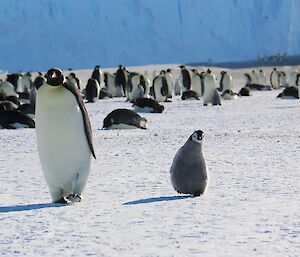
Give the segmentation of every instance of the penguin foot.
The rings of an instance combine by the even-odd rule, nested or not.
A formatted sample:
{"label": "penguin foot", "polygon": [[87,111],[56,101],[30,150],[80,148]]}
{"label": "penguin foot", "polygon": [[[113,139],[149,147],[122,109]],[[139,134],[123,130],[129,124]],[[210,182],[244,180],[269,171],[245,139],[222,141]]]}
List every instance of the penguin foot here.
{"label": "penguin foot", "polygon": [[55,203],[63,204],[67,204],[67,202],[65,198],[63,197],[60,198],[60,199],[54,202]]}
{"label": "penguin foot", "polygon": [[69,201],[74,202],[81,202],[81,198],[82,199],[78,194],[70,194],[67,198]]}
{"label": "penguin foot", "polygon": [[209,105],[205,103],[204,106],[208,106]]}

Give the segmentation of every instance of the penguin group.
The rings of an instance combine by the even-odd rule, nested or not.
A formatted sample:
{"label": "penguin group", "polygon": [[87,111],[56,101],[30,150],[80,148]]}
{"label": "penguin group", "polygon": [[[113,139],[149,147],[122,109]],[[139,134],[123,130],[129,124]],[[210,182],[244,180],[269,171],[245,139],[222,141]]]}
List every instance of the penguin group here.
{"label": "penguin group", "polygon": [[35,105],[36,91],[39,84],[38,77],[33,81],[31,72],[24,73],[20,72],[18,73],[7,74],[6,79],[0,81],[0,128],[5,129],[31,128],[35,128],[34,113],[35,115]]}
{"label": "penguin group", "polygon": [[[138,113],[162,113],[167,109],[161,103],[168,105],[173,101],[197,100],[202,102],[204,106],[210,105],[215,106],[221,105],[222,100],[234,100],[242,96],[251,96],[254,90],[275,90],[284,89],[277,98],[290,99],[299,99],[300,77],[300,71],[293,71],[287,76],[285,72],[274,68],[270,74],[269,83],[266,74],[262,69],[244,74],[245,83],[238,93],[234,93],[233,78],[229,71],[221,70],[218,83],[217,77],[210,69],[199,71],[195,68],[189,69],[184,65],[180,65],[179,76],[175,79],[171,69],[162,70],[158,72],[154,71],[150,80],[148,72],[142,73],[127,70],[124,65],[119,65],[115,73],[103,72],[100,65],[96,65],[85,86],[72,70],[67,76],[58,68],[51,68],[44,75],[40,72],[33,78],[31,72],[8,74],[6,80],[0,80],[0,128],[7,129],[15,129],[23,127],[36,128],[38,151],[41,165],[53,202],[58,203],[79,202],[82,198],[82,193],[85,187],[90,172],[92,158],[96,158],[92,137],[92,130],[87,110],[85,104],[95,103],[99,100],[119,97],[130,104],[131,108],[114,109],[104,118],[102,129],[129,129],[136,128],[145,130],[149,126],[146,117],[141,117]],[[199,196],[205,193],[208,183],[208,173],[204,156],[202,149],[204,132],[196,129],[190,136],[184,145],[177,151],[170,168],[170,177],[172,185],[178,193]]]}

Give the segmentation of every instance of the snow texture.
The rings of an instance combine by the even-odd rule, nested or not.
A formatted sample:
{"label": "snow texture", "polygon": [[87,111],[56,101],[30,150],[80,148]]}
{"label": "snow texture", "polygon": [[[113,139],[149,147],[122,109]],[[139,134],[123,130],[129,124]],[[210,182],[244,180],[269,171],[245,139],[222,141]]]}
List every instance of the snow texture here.
{"label": "snow texture", "polygon": [[[163,114],[140,114],[149,121],[148,130],[101,130],[103,118],[115,108],[132,108],[122,97],[86,104],[93,128],[94,143],[97,159],[93,161],[92,169],[82,202],[68,206],[52,204],[39,162],[34,129],[0,130],[0,172],[1,176],[0,209],[0,256],[211,256],[300,256],[300,209],[299,205],[300,165],[299,153],[300,149],[300,101],[276,99],[279,90],[262,92],[254,92],[253,96],[230,101],[223,101],[221,106],[204,106],[202,101],[181,101],[177,96],[171,103],[164,103],[166,110]],[[207,191],[203,196],[196,198],[177,194],[171,186],[169,171],[174,155],[194,131],[200,129],[205,133],[203,149],[209,171],[209,182]],[[244,84],[243,77],[244,70],[231,70],[234,81],[234,91],[238,91]],[[151,75],[154,69],[159,70],[165,66],[128,68],[142,73],[146,68]],[[92,70],[76,72],[82,80],[87,80]],[[211,69],[219,76],[220,69]],[[178,67],[174,73],[178,76]]]}
{"label": "snow texture", "polygon": [[204,62],[210,59],[216,62],[251,60],[256,59],[257,55],[273,55],[286,53],[293,55],[300,53],[300,30],[298,25],[300,21],[300,0],[294,0],[180,0],[121,0],[117,1],[105,0],[66,0],[62,1],[40,0],[0,0],[0,69],[15,72],[21,70],[47,70],[52,67],[57,66],[64,68],[85,69],[100,64],[104,67],[115,67],[120,63],[126,66],[167,63],[183,63]]}

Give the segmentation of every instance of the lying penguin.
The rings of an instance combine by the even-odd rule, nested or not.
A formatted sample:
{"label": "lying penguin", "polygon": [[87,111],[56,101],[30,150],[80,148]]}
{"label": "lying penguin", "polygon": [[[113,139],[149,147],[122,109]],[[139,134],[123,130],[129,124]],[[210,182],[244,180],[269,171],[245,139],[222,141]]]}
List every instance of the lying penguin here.
{"label": "lying penguin", "polygon": [[4,111],[0,111],[0,128],[7,129],[30,128],[35,128],[35,124],[34,120],[27,115],[16,110],[6,110]]}
{"label": "lying penguin", "polygon": [[298,90],[296,87],[292,86],[290,87],[288,87],[283,90],[283,92],[278,95],[277,98],[286,99],[299,99],[299,95]]}
{"label": "lying penguin", "polygon": [[132,106],[136,112],[143,112],[158,113],[162,113],[164,110],[164,106],[160,104],[156,100],[148,98],[138,98],[133,101],[133,105]]}
{"label": "lying penguin", "polygon": [[106,117],[103,121],[103,128],[101,129],[136,129],[134,128],[146,129],[147,127],[147,120],[139,115],[135,112],[131,110],[125,109],[116,109],[107,115]]}
{"label": "lying penguin", "polygon": [[184,92],[183,91],[181,99],[184,100],[200,100],[198,95],[195,91],[191,90],[189,90]]}
{"label": "lying penguin", "polygon": [[238,98],[238,94],[233,92],[231,89],[228,89],[224,91],[221,95],[221,97],[225,100],[234,100]]}

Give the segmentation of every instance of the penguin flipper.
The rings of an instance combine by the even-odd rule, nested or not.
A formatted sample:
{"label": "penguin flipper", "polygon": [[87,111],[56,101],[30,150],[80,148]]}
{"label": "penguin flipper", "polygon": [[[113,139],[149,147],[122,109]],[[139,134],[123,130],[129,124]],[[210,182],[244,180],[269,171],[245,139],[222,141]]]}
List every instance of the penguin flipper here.
{"label": "penguin flipper", "polygon": [[77,87],[72,83],[64,83],[63,86],[72,93],[75,97],[77,101],[79,107],[81,111],[84,123],[84,126],[85,132],[89,146],[91,153],[96,160],[96,157],[93,146],[92,141],[92,131],[90,122],[87,111],[85,107],[83,99]]}

